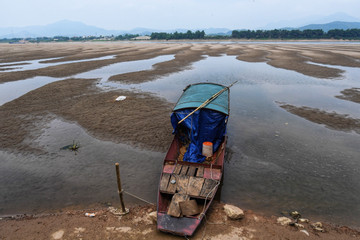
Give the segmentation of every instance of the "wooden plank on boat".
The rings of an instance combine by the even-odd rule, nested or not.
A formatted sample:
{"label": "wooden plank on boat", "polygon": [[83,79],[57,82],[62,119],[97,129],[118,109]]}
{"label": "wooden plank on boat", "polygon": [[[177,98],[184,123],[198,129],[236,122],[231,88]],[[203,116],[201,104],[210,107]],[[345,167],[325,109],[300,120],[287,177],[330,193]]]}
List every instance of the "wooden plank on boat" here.
{"label": "wooden plank on boat", "polygon": [[170,177],[170,174],[166,173],[163,173],[163,174],[160,181],[160,191],[166,191],[167,189]]}
{"label": "wooden plank on boat", "polygon": [[[200,194],[201,197],[205,197],[212,198],[215,192],[215,190],[213,190],[215,187],[217,183],[217,181],[210,179],[206,178]],[[209,193],[209,197],[208,195]]]}
{"label": "wooden plank on boat", "polygon": [[180,217],[181,215],[181,210],[179,204],[179,202],[183,202],[184,201],[189,200],[189,196],[188,196],[184,194],[177,193],[173,195],[172,200],[170,204],[168,209],[167,214],[174,217]]}
{"label": "wooden plank on boat", "polygon": [[194,196],[200,196],[200,195],[204,182],[205,179],[203,178],[201,178],[190,176],[189,181],[187,192],[187,194]]}
{"label": "wooden plank on boat", "polygon": [[[167,185],[167,189],[166,192],[173,193],[177,192],[176,191],[177,186],[177,182],[176,175],[171,175],[168,186]],[[173,182],[175,183],[172,183]]]}
{"label": "wooden plank on boat", "polygon": [[222,179],[221,178],[221,171],[220,169],[212,168],[205,168],[204,171],[204,176],[202,177],[207,178],[218,180]]}
{"label": "wooden plank on boat", "polygon": [[185,216],[191,216],[199,214],[201,212],[200,208],[197,203],[195,199],[191,200],[190,200],[179,202],[180,210],[181,210],[181,214]]}
{"label": "wooden plank on boat", "polygon": [[195,176],[196,167],[194,166],[189,166],[189,168],[187,174],[189,176]]}
{"label": "wooden plank on boat", "polygon": [[187,193],[187,189],[189,181],[189,176],[183,175],[178,175],[177,178],[177,187],[176,189],[178,193],[186,194]]}
{"label": "wooden plank on boat", "polygon": [[183,165],[181,171],[179,175],[186,175],[189,167],[185,165]]}
{"label": "wooden plank on boat", "polygon": [[197,177],[201,177],[201,179],[204,175],[204,168],[205,167],[201,166],[199,167],[198,167],[196,175]]}
{"label": "wooden plank on boat", "polygon": [[177,164],[174,171],[174,174],[178,175],[180,173],[182,166],[183,165]]}
{"label": "wooden plank on boat", "polygon": [[174,171],[175,165],[173,164],[165,164],[163,170],[164,173],[170,173],[170,174]]}

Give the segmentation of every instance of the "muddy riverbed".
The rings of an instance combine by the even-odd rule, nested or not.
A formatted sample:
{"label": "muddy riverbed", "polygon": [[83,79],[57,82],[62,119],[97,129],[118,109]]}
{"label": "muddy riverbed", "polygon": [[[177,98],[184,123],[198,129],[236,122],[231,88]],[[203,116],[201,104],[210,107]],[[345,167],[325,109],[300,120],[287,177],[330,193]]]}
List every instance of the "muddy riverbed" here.
{"label": "muddy riverbed", "polygon": [[[185,86],[192,83],[209,81],[227,85],[239,81],[231,90],[231,110],[228,128],[229,139],[224,181],[220,200],[269,215],[278,214],[283,211],[297,210],[319,220],[359,228],[360,202],[360,151],[359,100],[360,53],[358,44],[336,44],[230,43],[132,43],[88,43],[0,45],[0,144],[0,189],[0,215],[47,212],[51,210],[74,206],[81,208],[94,204],[109,204],[117,201],[114,163],[119,161],[125,189],[152,202],[156,202],[156,191],[162,160],[172,138],[169,117],[173,106]],[[74,142],[81,145],[77,153],[60,148]],[[142,203],[126,195],[127,202],[138,204]],[[127,96],[124,101],[114,101],[119,96]]]}

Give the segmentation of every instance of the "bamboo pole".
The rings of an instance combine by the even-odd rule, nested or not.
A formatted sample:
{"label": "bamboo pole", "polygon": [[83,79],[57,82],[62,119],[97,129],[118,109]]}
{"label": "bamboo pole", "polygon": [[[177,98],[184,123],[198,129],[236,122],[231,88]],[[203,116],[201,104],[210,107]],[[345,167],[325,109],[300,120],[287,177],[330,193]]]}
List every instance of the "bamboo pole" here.
{"label": "bamboo pole", "polygon": [[122,193],[123,191],[121,187],[120,172],[119,167],[119,163],[115,163],[117,178],[118,191],[121,205],[122,212],[125,213],[126,213],[125,205],[124,204],[123,197]]}

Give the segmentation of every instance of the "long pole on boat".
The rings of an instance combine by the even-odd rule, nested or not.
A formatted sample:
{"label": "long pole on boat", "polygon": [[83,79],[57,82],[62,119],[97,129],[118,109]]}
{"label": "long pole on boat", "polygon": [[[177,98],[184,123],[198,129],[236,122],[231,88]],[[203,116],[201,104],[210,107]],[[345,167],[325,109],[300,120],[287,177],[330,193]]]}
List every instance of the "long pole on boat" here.
{"label": "long pole on boat", "polygon": [[118,190],[121,206],[122,212],[125,213],[126,213],[126,211],[123,199],[123,195],[122,193],[123,191],[121,187],[120,172],[119,167],[119,163],[116,163],[115,165],[116,169],[117,179]]}
{"label": "long pole on boat", "polygon": [[236,81],[234,82],[230,85],[222,89],[216,93],[208,99],[198,107],[190,113],[185,117],[178,122],[178,124],[182,123],[183,121],[189,117],[194,113],[200,109],[204,107],[208,104],[215,99],[225,91],[229,89],[231,87],[236,83],[238,82]]}

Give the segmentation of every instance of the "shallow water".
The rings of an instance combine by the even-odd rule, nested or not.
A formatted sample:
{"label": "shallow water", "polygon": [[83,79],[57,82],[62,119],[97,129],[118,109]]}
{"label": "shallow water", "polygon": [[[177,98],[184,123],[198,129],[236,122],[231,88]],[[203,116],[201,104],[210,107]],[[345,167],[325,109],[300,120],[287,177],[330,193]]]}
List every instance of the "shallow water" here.
{"label": "shallow water", "polygon": [[[232,55],[221,57],[210,57],[193,64],[193,69],[172,74],[147,83],[127,85],[106,82],[108,69],[96,70],[76,76],[87,78],[103,78],[102,83],[113,88],[121,88],[152,92],[175,104],[185,86],[192,83],[209,81],[228,85],[235,81],[239,82],[231,88],[231,110],[228,131],[229,138],[227,159],[221,197],[222,201],[269,214],[280,215],[280,212],[297,210],[310,219],[360,227],[360,150],[360,134],[332,130],[296,116],[279,107],[277,102],[283,102],[294,105],[316,108],[330,112],[334,111],[355,118],[360,118],[359,104],[335,98],[344,89],[360,86],[360,69],[335,66],[346,71],[341,78],[332,80],[313,78],[291,71],[274,68],[264,63],[248,63],[236,60]],[[99,202],[116,202],[117,198],[114,162],[119,161],[124,185],[124,189],[150,201],[155,202],[161,164],[165,154],[144,151],[125,145],[102,141],[95,139],[74,123],[67,123],[55,118],[35,142],[49,153],[38,156],[0,152],[2,159],[0,171],[0,207],[0,214],[7,214],[42,210],[73,205],[83,205]],[[72,152],[59,149],[69,143],[69,139],[80,141],[81,149],[76,155]],[[137,66],[129,63],[129,71],[135,71]],[[122,73],[114,67],[112,75]]]}
{"label": "shallow water", "polygon": [[[1,160],[0,177],[0,215],[4,215],[20,213],[36,213],[75,205],[79,205],[83,208],[95,203],[118,203],[115,167],[116,162],[120,163],[120,169],[123,189],[149,200],[155,202],[154,194],[157,189],[157,184],[149,184],[149,179],[153,182],[159,179],[163,153],[144,151],[130,147],[124,144],[117,144],[110,142],[97,140],[88,134],[76,124],[54,119],[45,126],[40,137],[36,139],[33,143],[47,152],[46,154],[37,155],[29,154],[23,155],[0,151]],[[62,147],[73,143],[73,138],[80,147],[77,153],[67,150],[61,150]],[[134,201],[134,199],[125,196],[125,202]]]}
{"label": "shallow water", "polygon": [[[111,59],[115,58],[115,55],[110,55],[112,56],[107,56],[95,58],[86,59],[69,61],[60,61],[53,63],[47,61],[58,60],[63,59],[61,58],[51,58],[34,60],[5,63],[1,63],[0,66],[0,72],[12,72],[19,71],[34,70],[43,68],[48,67],[78,62],[97,61]],[[9,66],[4,66],[4,65],[8,65]]]}
{"label": "shallow water", "polygon": [[[83,73],[77,74],[67,78],[89,78],[100,79],[100,85],[103,89],[107,88],[111,88],[111,83],[107,83],[108,78],[113,75],[118,74],[126,73],[136,71],[147,70],[151,69],[153,65],[159,62],[168,61],[175,57],[172,55],[165,55],[150,59],[128,62],[124,62],[116,63],[97,69],[93,70]],[[9,82],[4,83],[0,83],[0,106],[25,94],[30,91],[41,87],[52,82],[59,81],[66,78],[58,78],[43,76],[36,76],[36,77],[28,79]],[[101,60],[113,58],[113,56],[107,56],[109,57],[97,58],[97,60]],[[82,61],[89,61],[95,59],[87,59],[85,60],[79,60]],[[63,62],[61,63],[51,63],[57,65],[65,63]],[[41,60],[35,60],[32,62],[38,62]],[[39,69],[34,67],[33,69]]]}
{"label": "shallow water", "polygon": [[231,110],[228,128],[229,141],[228,146],[228,161],[225,166],[224,183],[221,200],[269,214],[278,214],[283,211],[299,211],[306,217],[359,227],[360,205],[360,135],[328,129],[321,125],[310,122],[287,112],[278,106],[277,102],[284,102],[298,106],[305,106],[348,115],[354,118],[360,118],[359,104],[335,98],[343,89],[360,86],[360,69],[335,66],[328,66],[339,68],[345,71],[341,78],[333,80],[320,79],[303,75],[292,71],[274,68],[264,63],[247,63],[238,61],[233,57],[224,56],[211,58],[195,63],[192,70],[174,74],[156,81],[143,84],[137,87],[159,94],[174,103],[182,92],[174,92],[173,89],[182,89],[188,84],[199,82],[216,82],[227,85],[234,81],[240,81],[231,90]]}

